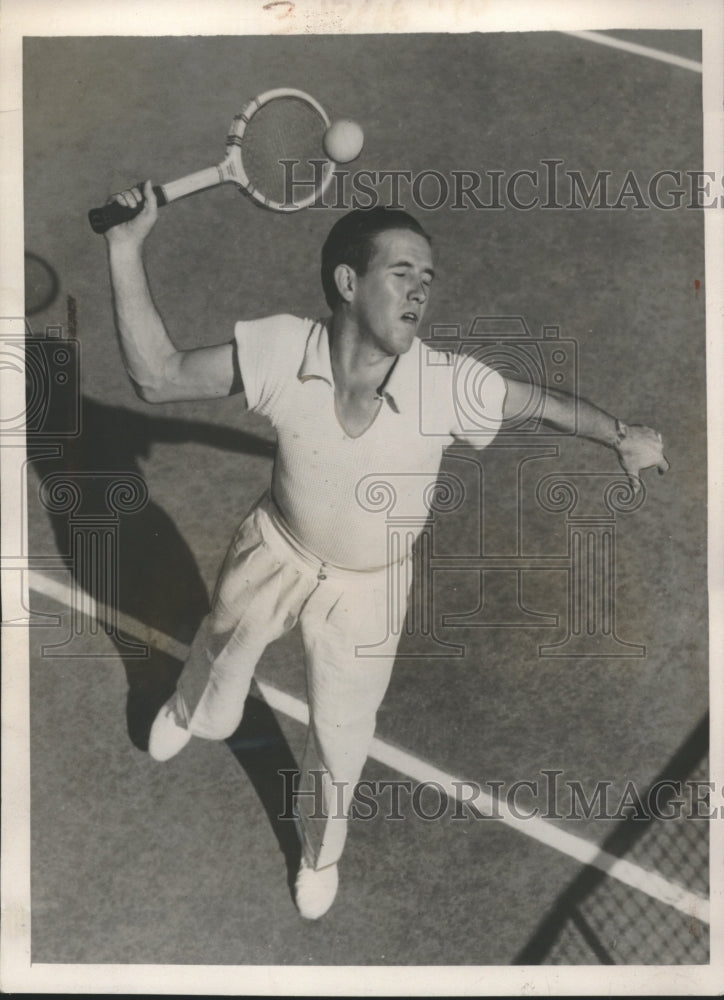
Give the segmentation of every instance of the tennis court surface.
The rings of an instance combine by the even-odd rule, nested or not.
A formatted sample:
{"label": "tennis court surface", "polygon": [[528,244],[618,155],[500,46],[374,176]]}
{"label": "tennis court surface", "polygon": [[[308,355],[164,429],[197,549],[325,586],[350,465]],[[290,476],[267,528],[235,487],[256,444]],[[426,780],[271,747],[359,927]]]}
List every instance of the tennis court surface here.
{"label": "tennis court surface", "polygon": [[[24,46],[25,244],[28,254],[28,321],[43,357],[71,342],[70,379],[54,389],[48,419],[28,441],[27,496],[31,599],[32,960],[39,963],[265,965],[703,964],[709,960],[707,819],[701,783],[707,780],[706,436],[703,211],[681,207],[568,208],[570,170],[591,181],[606,170],[614,202],[629,171],[646,187],[657,172],[702,169],[700,37],[694,32],[613,32],[612,36],[673,54],[674,63],[565,34],[27,39]],[[626,421],[660,429],[672,468],[664,478],[647,472],[643,497],[628,496],[612,452],[580,439],[521,432],[481,452],[457,446],[443,461],[441,498],[415,571],[413,606],[364,778],[399,784],[401,819],[389,819],[390,784],[373,816],[352,822],[335,907],[317,924],[299,919],[289,887],[296,851],[280,772],[294,767],[304,743],[305,682],[295,633],[266,650],[242,726],[226,744],[194,740],[177,759],[160,766],[144,752],[152,714],[172,689],[233,530],[270,479],[273,433],[236,398],[150,407],[135,398],[115,342],[104,242],[88,229],[87,210],[138,179],[171,180],[220,159],[227,122],[249,96],[282,84],[314,93],[331,115],[361,122],[367,141],[354,170],[491,174],[505,178],[559,160],[561,207],[504,208],[421,208],[403,183],[402,200],[432,234],[438,277],[423,333],[444,343],[498,344],[506,359],[535,366]],[[234,320],[279,312],[319,316],[318,248],[342,209],[324,208],[283,216],[261,211],[229,188],[218,188],[166,208],[148,245],[147,266],[156,302],[179,347],[231,340]],[[475,816],[462,803],[464,781],[506,796],[517,782],[542,789],[558,772],[559,811],[521,784],[513,805],[537,818]],[[635,799],[663,780],[662,812],[686,799],[678,820],[637,815]],[[605,785],[610,813],[569,819],[574,785],[588,797]],[[431,175],[417,193],[431,205],[439,182]],[[523,174],[514,191],[526,203],[536,191]]]}

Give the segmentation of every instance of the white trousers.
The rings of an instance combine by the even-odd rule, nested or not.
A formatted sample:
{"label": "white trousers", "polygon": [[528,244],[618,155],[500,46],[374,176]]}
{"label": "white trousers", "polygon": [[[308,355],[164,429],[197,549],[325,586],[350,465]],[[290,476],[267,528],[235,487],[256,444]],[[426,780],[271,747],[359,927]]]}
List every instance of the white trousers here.
{"label": "white trousers", "polygon": [[[396,642],[386,641],[383,656],[357,655],[357,647],[374,645],[388,637],[387,570],[360,572],[332,568],[293,544],[278,531],[267,512],[271,502],[266,494],[237,530],[221,570],[211,610],[198,631],[178,684],[188,712],[188,727],[194,735],[209,739],[228,738],[239,725],[254,671],[266,645],[300,622],[305,660],[310,721],[298,788],[309,794],[297,796],[295,804],[306,860],[318,870],[338,861],[347,834],[347,815],[375,730],[376,714],[390,680]],[[311,792],[322,783],[324,807],[321,811]]]}

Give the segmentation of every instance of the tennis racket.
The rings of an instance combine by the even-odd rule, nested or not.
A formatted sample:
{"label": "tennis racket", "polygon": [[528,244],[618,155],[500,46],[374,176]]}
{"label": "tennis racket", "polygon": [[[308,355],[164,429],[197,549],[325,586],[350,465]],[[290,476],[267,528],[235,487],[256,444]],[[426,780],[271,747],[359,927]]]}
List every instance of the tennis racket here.
{"label": "tennis racket", "polygon": [[[280,88],[265,92],[250,100],[233,120],[226,139],[226,155],[220,163],[153,188],[160,207],[198,191],[231,182],[264,208],[280,212],[293,212],[307,207],[319,199],[331,182],[335,165],[323,152],[323,137],[330,124],[329,118],[320,104],[308,94],[296,89]],[[113,201],[89,212],[90,225],[96,233],[103,233],[114,226],[129,220],[141,211],[144,202],[132,208]]]}

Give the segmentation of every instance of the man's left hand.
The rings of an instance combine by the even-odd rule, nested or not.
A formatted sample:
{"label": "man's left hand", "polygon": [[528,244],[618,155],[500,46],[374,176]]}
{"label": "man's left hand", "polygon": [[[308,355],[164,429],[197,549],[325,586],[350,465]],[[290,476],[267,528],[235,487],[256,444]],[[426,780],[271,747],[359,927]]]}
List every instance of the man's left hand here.
{"label": "man's left hand", "polygon": [[627,425],[625,433],[614,446],[619,458],[620,464],[629,477],[632,487],[636,493],[642,488],[639,479],[642,470],[655,466],[662,475],[670,468],[670,464],[663,453],[663,440],[661,434],[651,428],[641,425]]}

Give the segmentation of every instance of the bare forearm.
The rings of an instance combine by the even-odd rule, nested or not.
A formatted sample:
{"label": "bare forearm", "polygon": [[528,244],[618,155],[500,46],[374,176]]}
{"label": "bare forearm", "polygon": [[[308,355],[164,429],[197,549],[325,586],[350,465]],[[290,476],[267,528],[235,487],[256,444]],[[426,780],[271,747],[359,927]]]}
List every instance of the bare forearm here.
{"label": "bare forearm", "polygon": [[193,399],[211,399],[242,391],[241,381],[234,378],[234,349],[231,342],[179,351],[171,340],[152,298],[143,262],[142,247],[157,218],[157,202],[151,180],[144,184],[143,192],[137,187],[115,194],[112,200],[136,211],[136,215],[106,233],[117,330],[127,372],[138,394],[147,402],[156,403]]}
{"label": "bare forearm", "polygon": [[599,407],[580,397],[576,398],[566,393],[550,388],[543,388],[543,409],[541,418],[544,423],[557,430],[576,434],[610,447],[615,447],[619,439],[619,423],[617,419]]}
{"label": "bare forearm", "polygon": [[557,429],[571,432],[612,448],[616,451],[621,465],[630,477],[635,490],[639,489],[638,477],[642,468],[656,466],[661,474],[670,466],[663,454],[663,442],[660,434],[651,428],[640,425],[628,425],[585,399],[574,397],[557,390],[544,388],[542,421]]}
{"label": "bare forearm", "polygon": [[160,315],[152,299],[142,257],[142,245],[129,241],[109,242],[109,260],[116,324],[121,349],[128,374],[140,394],[150,396],[158,385],[166,378],[169,363],[178,353],[166,330]]}
{"label": "bare forearm", "polygon": [[621,465],[634,483],[634,488],[638,488],[636,481],[641,469],[656,466],[662,474],[670,466],[663,453],[663,442],[660,434],[651,428],[639,425],[628,426],[599,407],[585,400],[552,388],[536,386],[508,379],[504,410],[505,420],[513,421],[530,410],[531,403],[536,404],[542,423],[558,431],[576,434],[612,448],[616,451]]}

